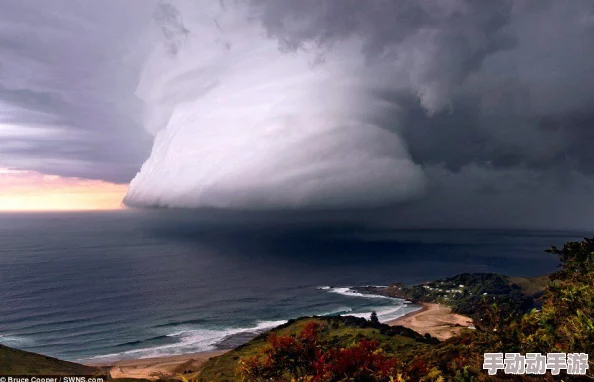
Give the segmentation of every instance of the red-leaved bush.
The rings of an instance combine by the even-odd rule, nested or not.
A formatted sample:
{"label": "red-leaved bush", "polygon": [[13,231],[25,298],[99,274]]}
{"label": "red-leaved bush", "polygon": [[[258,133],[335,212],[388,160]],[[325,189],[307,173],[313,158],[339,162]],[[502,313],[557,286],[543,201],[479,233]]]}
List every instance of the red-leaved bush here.
{"label": "red-leaved bush", "polygon": [[381,350],[377,341],[362,339],[359,343],[347,348],[338,348],[322,344],[318,338],[319,324],[311,322],[296,336],[278,336],[272,333],[268,339],[268,344],[259,354],[241,361],[239,372],[245,381],[297,381],[320,382],[348,381],[359,382],[380,382],[389,381],[391,376],[396,376],[397,362],[395,358],[384,354]]}

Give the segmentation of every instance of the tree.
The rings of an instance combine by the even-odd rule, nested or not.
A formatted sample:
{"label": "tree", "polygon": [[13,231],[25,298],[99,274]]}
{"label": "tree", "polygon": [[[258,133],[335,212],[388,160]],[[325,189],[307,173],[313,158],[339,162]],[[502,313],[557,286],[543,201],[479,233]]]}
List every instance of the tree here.
{"label": "tree", "polygon": [[370,316],[370,321],[374,324],[379,324],[379,320],[376,312],[374,311],[373,311]]}
{"label": "tree", "polygon": [[558,255],[561,263],[561,269],[550,276],[550,281],[542,298],[543,302],[541,311],[536,311],[523,317],[523,332],[527,334],[523,340],[526,350],[541,349],[552,352],[573,352],[594,354],[594,238],[586,239],[580,242],[570,242],[565,244],[562,249],[553,248],[547,252]]}

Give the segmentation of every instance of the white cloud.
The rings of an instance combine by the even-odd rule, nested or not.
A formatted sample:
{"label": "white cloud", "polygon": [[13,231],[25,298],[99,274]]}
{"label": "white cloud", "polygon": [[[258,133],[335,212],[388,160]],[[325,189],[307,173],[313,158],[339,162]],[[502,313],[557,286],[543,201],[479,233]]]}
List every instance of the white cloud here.
{"label": "white cloud", "polygon": [[137,93],[146,103],[147,114],[146,127],[156,135],[151,156],[131,183],[126,203],[133,205],[154,205],[176,207],[203,207],[259,209],[280,208],[371,207],[405,200],[423,191],[424,177],[419,167],[412,162],[404,144],[396,132],[383,129],[374,122],[377,115],[395,109],[373,96],[368,84],[380,82],[386,67],[376,66],[377,74],[371,76],[364,61],[357,52],[360,47],[357,40],[345,41],[326,54],[323,65],[312,65],[315,56],[306,52],[286,53],[279,51],[276,41],[266,38],[259,25],[246,20],[244,8],[213,9],[212,18],[195,16],[187,9],[185,18],[188,34],[180,33],[176,55],[171,55],[171,32],[167,43],[153,54],[144,71]]}

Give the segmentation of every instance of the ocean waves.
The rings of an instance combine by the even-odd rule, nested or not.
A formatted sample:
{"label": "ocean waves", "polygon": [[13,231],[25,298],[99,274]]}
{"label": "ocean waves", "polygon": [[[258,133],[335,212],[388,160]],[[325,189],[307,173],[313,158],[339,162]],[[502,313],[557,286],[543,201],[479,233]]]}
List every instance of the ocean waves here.
{"label": "ocean waves", "polygon": [[[117,347],[122,347],[131,346],[136,348],[120,352],[112,353],[88,358],[87,361],[98,362],[105,362],[123,359],[146,358],[198,352],[210,351],[225,348],[221,344],[231,344],[233,337],[240,335],[241,338],[251,338],[265,331],[280,325],[286,323],[286,320],[275,320],[273,321],[261,321],[252,326],[220,329],[190,328],[179,330],[170,334],[162,336],[158,336],[141,341],[134,341],[117,345]],[[171,342],[163,344],[161,342]]]}
{"label": "ocean waves", "polygon": [[[354,297],[358,297],[374,299],[390,299],[390,297],[385,296],[381,295],[369,294],[365,294],[358,292],[350,287],[333,287],[325,286],[323,287],[319,287],[319,289],[328,291],[332,293],[337,293],[342,295]],[[394,299],[397,300],[399,299]]]}
{"label": "ocean waves", "polygon": [[[92,357],[84,360],[94,362],[107,362],[120,359],[147,358],[197,352],[211,351],[221,349],[233,348],[264,332],[287,322],[287,320],[267,320],[257,321],[250,325],[219,328],[214,327],[212,322],[200,319],[187,319],[189,320],[172,321],[154,325],[155,332],[167,333],[148,337],[142,340],[127,341],[116,345],[112,348],[123,350],[116,352]],[[336,287],[324,286],[315,288],[320,292],[331,293],[337,296],[318,304],[313,303],[303,309],[301,316],[324,316],[347,315],[368,318],[372,312],[376,312],[381,322],[392,320],[418,308],[417,306],[407,304],[405,300],[370,294],[357,293],[352,287]]]}
{"label": "ocean waves", "polygon": [[[376,312],[381,323],[393,320],[413,311],[420,309],[420,307],[409,302],[403,299],[395,298],[368,293],[361,293],[357,291],[351,286],[341,287],[321,286],[316,289],[348,297],[372,301],[372,303],[361,306],[356,310],[350,310],[347,314],[358,317],[369,318],[372,312]],[[373,300],[379,300],[380,302]]]}

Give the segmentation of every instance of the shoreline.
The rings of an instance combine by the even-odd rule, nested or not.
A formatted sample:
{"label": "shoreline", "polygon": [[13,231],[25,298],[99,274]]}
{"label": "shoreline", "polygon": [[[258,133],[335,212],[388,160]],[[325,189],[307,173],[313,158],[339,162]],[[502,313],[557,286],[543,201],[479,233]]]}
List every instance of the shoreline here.
{"label": "shoreline", "polygon": [[[414,316],[423,312],[427,310],[428,306],[424,303],[422,303],[416,302],[412,304],[418,305],[421,307],[417,310],[411,311],[401,316],[387,321],[382,323],[392,326],[397,325],[398,325],[397,322],[405,319],[406,318]],[[400,325],[403,326],[405,325]]]}
{"label": "shoreline", "polygon": [[433,303],[424,303],[419,303],[423,308],[409,313],[393,320],[386,321],[385,324],[392,326],[403,326],[413,330],[423,335],[428,334],[442,341],[452,337],[458,334],[465,329],[472,325],[472,320],[468,317],[459,314],[453,313],[450,307],[441,304]]}
{"label": "shoreline", "polygon": [[[133,378],[156,379],[173,376],[179,374],[190,374],[198,371],[203,364],[211,358],[220,356],[231,349],[199,352],[176,355],[111,361],[107,362],[84,362],[85,365],[109,368],[110,378]],[[453,313],[449,307],[435,303],[426,303],[422,302],[415,304],[420,305],[419,309],[409,312],[402,316],[383,323],[392,326],[403,326],[413,330],[423,335],[427,333],[442,341],[456,335],[461,331],[472,325],[472,320],[468,317]]]}
{"label": "shoreline", "polygon": [[224,354],[232,349],[225,350],[218,350],[157,357],[133,359],[110,361],[112,362],[85,362],[84,364],[90,366],[103,367],[109,369],[110,378],[133,378],[156,379],[174,376],[178,374],[186,374],[196,372],[208,359]]}

